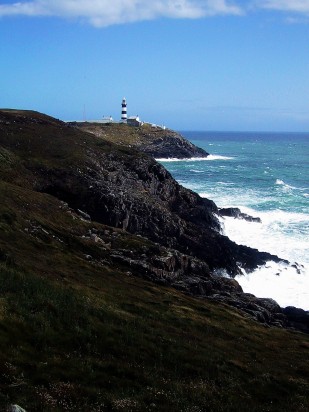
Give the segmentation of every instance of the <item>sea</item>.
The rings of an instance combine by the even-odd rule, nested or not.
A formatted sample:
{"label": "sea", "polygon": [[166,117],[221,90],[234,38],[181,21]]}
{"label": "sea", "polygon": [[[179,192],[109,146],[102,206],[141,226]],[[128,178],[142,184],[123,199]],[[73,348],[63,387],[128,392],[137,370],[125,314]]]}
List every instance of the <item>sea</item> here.
{"label": "sea", "polygon": [[271,253],[289,261],[289,265],[270,262],[250,273],[244,272],[236,278],[244,291],[265,298],[274,298],[282,307],[293,306],[309,311],[309,133],[270,133],[236,132],[193,132],[185,131],[180,133],[188,140],[211,154],[206,158],[193,158],[185,160],[173,159],[158,159],[180,184],[196,192],[201,196],[213,200],[219,208],[228,207],[238,207],[243,212],[255,217],[261,217],[262,224],[228,217],[220,219],[224,234],[237,243]]}

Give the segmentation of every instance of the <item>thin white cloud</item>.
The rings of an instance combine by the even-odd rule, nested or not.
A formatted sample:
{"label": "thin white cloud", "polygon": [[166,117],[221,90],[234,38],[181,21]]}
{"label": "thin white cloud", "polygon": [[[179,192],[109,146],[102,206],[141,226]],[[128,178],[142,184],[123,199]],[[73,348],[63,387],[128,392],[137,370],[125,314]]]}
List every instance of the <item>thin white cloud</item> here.
{"label": "thin white cloud", "polygon": [[309,0],[260,0],[256,2],[257,7],[273,10],[290,12],[303,14],[308,15],[309,15]]}
{"label": "thin white cloud", "polygon": [[0,17],[16,15],[33,16],[51,16],[63,18],[75,18],[84,20],[97,27],[103,27],[116,24],[146,20],[150,20],[162,17],[171,18],[180,18],[195,19],[207,16],[222,15],[238,15],[242,14],[242,9],[231,0],[112,0],[35,0],[0,5]]}

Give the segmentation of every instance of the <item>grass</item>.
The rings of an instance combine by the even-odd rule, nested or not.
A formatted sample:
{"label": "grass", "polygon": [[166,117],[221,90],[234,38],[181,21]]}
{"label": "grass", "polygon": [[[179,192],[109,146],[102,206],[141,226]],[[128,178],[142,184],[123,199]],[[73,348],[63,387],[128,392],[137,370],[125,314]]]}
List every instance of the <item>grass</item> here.
{"label": "grass", "polygon": [[114,279],[105,282],[105,287],[95,291],[84,284],[84,289],[63,286],[30,273],[26,273],[2,263],[0,267],[1,331],[0,348],[1,406],[13,401],[32,411],[93,410],[113,410],[232,411],[305,411],[309,394],[308,379],[308,360],[303,356],[309,345],[307,336],[277,329],[267,329],[246,319],[221,305],[195,300],[169,289],[160,288],[146,282],[113,274]]}

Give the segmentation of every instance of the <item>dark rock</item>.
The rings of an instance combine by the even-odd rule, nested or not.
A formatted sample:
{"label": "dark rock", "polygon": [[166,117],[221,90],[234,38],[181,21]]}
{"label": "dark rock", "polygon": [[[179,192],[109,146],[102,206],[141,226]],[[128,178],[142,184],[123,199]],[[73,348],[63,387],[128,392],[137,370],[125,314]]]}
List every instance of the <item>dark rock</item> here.
{"label": "dark rock", "polygon": [[201,198],[195,193],[180,186],[163,167],[150,158],[131,156],[128,160],[116,154],[105,156],[89,151],[88,166],[82,175],[77,171],[64,171],[60,172],[56,169],[42,170],[32,169],[37,175],[37,190],[49,193],[68,203],[71,208],[83,210],[93,220],[128,231],[135,234],[139,234],[160,244],[204,260],[212,270],[220,268],[224,268],[232,276],[238,274],[241,267],[251,271],[259,265],[265,264],[267,260],[280,260],[279,258],[244,246],[239,246],[219,233],[220,226],[215,214],[217,210],[216,206],[212,201]]}
{"label": "dark rock", "polygon": [[281,308],[274,300],[270,299],[264,299],[258,298],[251,294],[232,291],[228,294],[221,293],[212,295],[212,299],[219,301],[228,305],[236,308],[246,314],[250,317],[259,322],[267,325],[283,327],[287,327],[286,321],[286,317],[283,313]]}
{"label": "dark rock", "polygon": [[210,154],[205,151],[205,150],[195,146],[178,133],[169,130],[163,135],[165,136],[158,138],[160,139],[153,140],[151,133],[148,137],[148,141],[143,144],[139,146],[139,150],[155,158],[176,158],[180,159],[196,157],[201,158],[206,157]]}
{"label": "dark rock", "polygon": [[283,309],[283,313],[287,318],[287,326],[294,328],[301,331],[305,333],[309,333],[309,311],[306,311],[302,309],[289,306]]}
{"label": "dark rock", "polygon": [[261,219],[258,217],[253,217],[247,214],[240,212],[242,211],[238,208],[220,208],[219,211],[219,215],[223,217],[225,216],[228,217],[233,217],[239,219],[243,219],[250,222],[254,222],[261,223]]}

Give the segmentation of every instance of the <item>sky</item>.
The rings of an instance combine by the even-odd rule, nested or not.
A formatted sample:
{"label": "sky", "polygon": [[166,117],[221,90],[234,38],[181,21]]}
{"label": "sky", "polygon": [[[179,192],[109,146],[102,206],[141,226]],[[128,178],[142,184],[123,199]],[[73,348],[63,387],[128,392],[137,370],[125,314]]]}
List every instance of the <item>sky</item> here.
{"label": "sky", "polygon": [[178,130],[257,131],[278,131],[309,132],[309,0],[90,0],[0,0],[0,107],[36,110],[63,120],[92,120],[111,115],[115,120],[120,119],[122,98],[127,97],[128,115],[139,115],[142,120]]}

